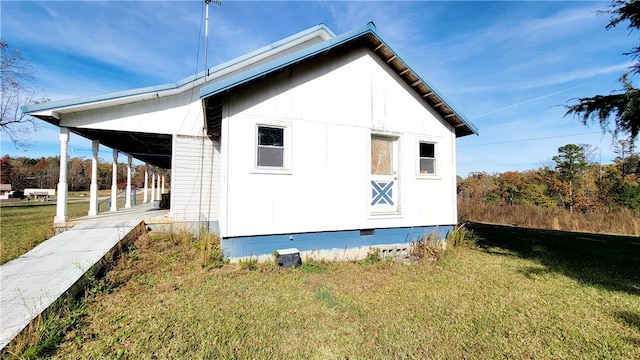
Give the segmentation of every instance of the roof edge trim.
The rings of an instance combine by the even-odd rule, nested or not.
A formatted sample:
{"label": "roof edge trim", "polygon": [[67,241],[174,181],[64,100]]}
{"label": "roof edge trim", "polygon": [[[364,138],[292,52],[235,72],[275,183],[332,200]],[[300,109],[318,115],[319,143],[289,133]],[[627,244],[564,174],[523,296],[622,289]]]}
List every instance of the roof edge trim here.
{"label": "roof edge trim", "polygon": [[[199,80],[203,79],[205,75],[204,69],[196,74],[185,77],[175,82],[114,92],[105,94],[74,98],[21,106],[21,111],[26,114],[30,115],[36,112],[70,107],[100,102],[105,102],[128,97],[140,96],[160,92],[176,90],[191,84],[194,84]],[[320,31],[324,31],[330,39],[336,36],[325,24],[321,23],[312,27],[275,42],[253,51],[207,69],[207,73],[210,76],[222,70],[238,64],[251,58],[260,55],[277,48]]]}
{"label": "roof edge trim", "polygon": [[474,134],[479,135],[478,128],[449,101],[434,85],[420,76],[419,73],[415,71],[413,67],[405,61],[403,56],[386,40],[379,34],[374,25],[371,30],[376,37],[406,66],[409,71],[410,71],[442,101],[454,114],[460,118],[460,119]]}
{"label": "roof edge trim", "polygon": [[373,24],[367,24],[366,26],[347,32],[320,43],[310,46],[299,51],[277,59],[269,63],[264,64],[219,81],[215,81],[211,84],[200,89],[200,98],[211,96],[239,85],[250,81],[299,61],[313,56],[343,43],[347,42],[371,31]]}
{"label": "roof edge trim", "polygon": [[369,33],[376,37],[387,48],[426,86],[441,100],[443,104],[451,110],[473,134],[479,135],[477,127],[470,121],[445,98],[435,86],[423,79],[385,39],[379,34],[375,25],[372,21],[364,26],[347,32],[320,43],[311,46],[300,50],[294,53],[250,69],[227,78],[216,81],[200,89],[200,98],[203,99],[209,97],[264,76],[293,64],[329,50],[339,45],[358,38]]}

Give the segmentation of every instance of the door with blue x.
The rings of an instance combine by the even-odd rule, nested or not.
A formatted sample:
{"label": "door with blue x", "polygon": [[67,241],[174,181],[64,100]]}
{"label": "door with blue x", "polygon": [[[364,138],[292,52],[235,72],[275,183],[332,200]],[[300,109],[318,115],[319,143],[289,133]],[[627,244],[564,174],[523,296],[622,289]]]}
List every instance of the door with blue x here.
{"label": "door with blue x", "polygon": [[385,136],[372,135],[371,140],[371,177],[369,185],[370,189],[369,207],[372,214],[381,213],[398,213],[398,202],[397,159],[397,138]]}

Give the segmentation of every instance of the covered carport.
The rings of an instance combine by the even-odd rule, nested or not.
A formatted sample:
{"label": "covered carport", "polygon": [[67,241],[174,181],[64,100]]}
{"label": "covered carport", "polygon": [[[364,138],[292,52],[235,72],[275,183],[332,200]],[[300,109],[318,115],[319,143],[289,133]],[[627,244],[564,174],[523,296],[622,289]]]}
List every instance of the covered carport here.
{"label": "covered carport", "polygon": [[[127,171],[127,183],[125,191],[125,208],[131,208],[132,188],[131,184],[132,174],[132,163],[135,159],[145,164],[144,190],[143,203],[160,199],[161,193],[164,189],[164,170],[171,170],[172,142],[172,135],[164,133],[145,132],[113,129],[114,126],[97,127],[65,126],[61,121],[66,115],[82,111],[91,113],[105,104],[93,102],[81,104],[62,104],[55,102],[28,106],[23,108],[24,112],[60,128],[60,176],[57,188],[57,208],[54,222],[55,226],[62,226],[69,220],[67,214],[67,194],[68,190],[67,175],[68,144],[71,134],[81,136],[92,141],[92,157],[89,216],[94,216],[98,214],[98,155],[100,144],[112,149],[112,176],[111,195],[109,211],[118,211],[117,204],[118,189],[117,182],[117,166],[120,153],[126,157]],[[89,100],[78,99],[77,103]]]}

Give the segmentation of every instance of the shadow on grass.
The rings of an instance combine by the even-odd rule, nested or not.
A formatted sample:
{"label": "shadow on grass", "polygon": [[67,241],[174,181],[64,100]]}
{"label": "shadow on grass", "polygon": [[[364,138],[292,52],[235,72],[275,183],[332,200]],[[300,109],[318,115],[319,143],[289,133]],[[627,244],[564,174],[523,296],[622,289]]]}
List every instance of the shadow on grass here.
{"label": "shadow on grass", "polygon": [[[624,324],[636,330],[640,331],[640,314],[630,311],[616,311],[614,314],[615,317]],[[628,337],[623,338],[630,343],[640,347],[640,338]]]}
{"label": "shadow on grass", "polygon": [[629,311],[617,311],[615,314],[616,318],[617,318],[627,325],[640,331],[640,314]]}
{"label": "shadow on grass", "polygon": [[640,263],[640,237],[619,236],[534,229],[497,225],[473,223],[467,223],[467,228],[473,231],[478,239],[478,246],[488,252],[504,255],[511,255],[534,260],[538,262],[545,267],[546,271],[559,273],[591,286],[600,286],[612,291],[621,291],[640,296],[640,272],[638,267]]}

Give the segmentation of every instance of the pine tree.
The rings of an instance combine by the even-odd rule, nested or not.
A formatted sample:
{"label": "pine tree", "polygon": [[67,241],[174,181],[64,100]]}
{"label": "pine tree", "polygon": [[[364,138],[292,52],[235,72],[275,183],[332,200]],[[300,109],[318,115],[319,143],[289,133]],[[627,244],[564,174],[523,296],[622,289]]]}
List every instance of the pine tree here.
{"label": "pine tree", "polygon": [[[575,104],[566,106],[567,110],[565,116],[570,115],[578,117],[583,124],[597,121],[604,132],[609,132],[615,137],[627,133],[632,141],[636,139],[640,131],[640,89],[636,88],[631,81],[630,77],[640,73],[640,60],[636,62],[620,79],[623,88],[608,95],[597,95],[592,97],[578,98]],[[631,31],[640,29],[640,1],[632,0],[613,0],[610,5],[610,9],[599,13],[608,15],[612,18],[606,27],[608,29],[615,27],[624,22],[629,22],[627,28]],[[636,59],[640,56],[640,46],[639,46],[624,54]],[[612,118],[615,125],[613,129],[609,126]]]}
{"label": "pine tree", "polygon": [[572,213],[575,201],[573,190],[573,185],[580,180],[581,180],[583,172],[587,169],[588,165],[585,154],[584,149],[580,146],[573,144],[568,144],[559,148],[558,149],[558,154],[551,159],[556,163],[556,170],[560,175],[561,180],[568,184],[569,208]]}

